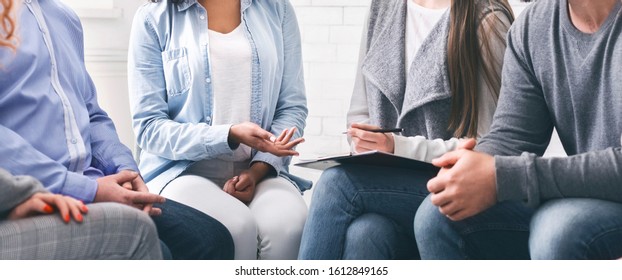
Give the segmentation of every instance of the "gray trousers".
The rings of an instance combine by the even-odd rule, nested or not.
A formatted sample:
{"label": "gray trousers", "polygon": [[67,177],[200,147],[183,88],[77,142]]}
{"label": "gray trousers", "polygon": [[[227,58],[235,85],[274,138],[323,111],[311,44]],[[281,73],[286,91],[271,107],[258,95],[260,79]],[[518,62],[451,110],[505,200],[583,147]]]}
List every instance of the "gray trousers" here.
{"label": "gray trousers", "polygon": [[88,205],[89,209],[88,214],[84,215],[84,220],[81,224],[72,220],[69,224],[65,224],[58,214],[39,216],[11,221],[5,220],[0,222],[0,259],[24,259],[29,260],[40,259],[44,260],[61,259],[161,259],[162,255],[155,225],[149,216],[136,209],[124,205],[113,203],[97,203]]}

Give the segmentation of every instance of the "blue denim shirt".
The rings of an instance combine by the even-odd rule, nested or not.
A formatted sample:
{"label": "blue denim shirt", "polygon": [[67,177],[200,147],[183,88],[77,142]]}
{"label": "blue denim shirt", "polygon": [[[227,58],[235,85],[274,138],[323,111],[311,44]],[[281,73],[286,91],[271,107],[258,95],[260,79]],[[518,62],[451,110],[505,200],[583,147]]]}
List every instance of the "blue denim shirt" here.
{"label": "blue denim shirt", "polygon": [[41,181],[44,186],[52,192],[67,195],[90,203],[94,199],[97,189],[96,178],[116,173],[124,169],[138,170],[130,150],[119,141],[112,121],[98,105],[95,87],[84,65],[83,36],[80,21],[73,11],[57,0],[29,0],[19,5],[17,13],[19,46],[16,51],[0,47],[0,167],[15,175],[30,175]]}
{"label": "blue denim shirt", "polygon": [[[178,4],[163,1],[145,4],[136,13],[132,27],[129,52],[129,79],[130,99],[134,130],[139,148],[139,166],[151,191],[159,193],[161,189],[194,162],[232,153],[227,141],[230,125],[212,125],[213,95],[210,60],[207,11],[195,0],[188,0]],[[251,121],[276,135],[287,128],[297,127],[295,138],[301,137],[304,130],[307,112],[302,63],[300,35],[296,18],[292,5],[286,0],[241,0],[241,23],[252,48],[251,107]],[[288,174],[289,157],[282,158],[253,150],[252,161],[261,161],[272,165],[279,175],[292,180],[302,190],[310,188],[310,181],[300,179]]]}

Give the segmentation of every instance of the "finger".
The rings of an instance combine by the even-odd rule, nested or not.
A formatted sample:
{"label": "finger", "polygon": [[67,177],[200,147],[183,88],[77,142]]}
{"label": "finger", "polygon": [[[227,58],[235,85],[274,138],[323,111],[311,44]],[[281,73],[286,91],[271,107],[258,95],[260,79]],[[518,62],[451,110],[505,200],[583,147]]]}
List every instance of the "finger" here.
{"label": "finger", "polygon": [[460,221],[469,217],[471,216],[467,214],[466,215],[465,210],[460,210],[450,215],[446,215],[446,217],[455,222]]}
{"label": "finger", "polygon": [[162,214],[162,210],[159,208],[154,208],[156,207],[152,208],[151,208],[148,214],[151,216],[160,216]]}
{"label": "finger", "polygon": [[[224,186],[222,190],[231,195],[235,192],[235,190],[233,186],[233,179],[231,179],[224,183],[226,184]],[[234,178],[236,178],[235,176]]]}
{"label": "finger", "polygon": [[274,142],[279,142],[283,140],[286,136],[288,132],[288,129],[284,129]]}
{"label": "finger", "polygon": [[132,187],[132,183],[128,181],[128,182],[123,183],[121,186],[126,189],[129,190],[133,190]]}
{"label": "finger", "polygon": [[243,191],[239,191],[234,193],[233,196],[235,197],[242,202],[247,203],[251,202],[252,198],[252,193],[250,190],[250,188],[248,188]]}
{"label": "finger", "polygon": [[144,182],[141,176],[137,176],[132,182],[132,186],[133,190],[140,192],[149,192],[149,190],[147,186]]}
{"label": "finger", "polygon": [[353,137],[356,137],[366,141],[372,141],[374,140],[373,135],[378,133],[369,132],[364,130],[352,128],[352,129],[349,130],[349,134]]}
{"label": "finger", "polygon": [[54,212],[54,208],[50,204],[46,203],[43,199],[39,198],[40,199],[33,199],[29,202],[29,206],[26,208],[29,208],[29,212],[36,212],[46,214],[50,214]]}
{"label": "finger", "polygon": [[76,221],[80,223],[83,222],[83,218],[79,204],[80,205],[79,201],[69,197],[63,197],[64,201],[65,201],[68,208],[69,213],[74,219]]}
{"label": "finger", "polygon": [[292,127],[288,132],[284,138],[280,141],[283,144],[288,143],[291,139],[296,131],[296,128],[294,127]]}
{"label": "finger", "polygon": [[112,178],[119,184],[127,182],[131,182],[139,176],[138,172],[127,170],[122,170],[122,171],[116,174],[111,175]]}
{"label": "finger", "polygon": [[299,144],[306,142],[304,138],[298,138],[292,141],[282,145],[282,149],[290,150],[292,149]]}
{"label": "finger", "polygon": [[442,177],[438,177],[438,176],[431,179],[427,182],[427,188],[430,193],[435,194],[441,192],[445,189],[445,186],[442,180]]}
{"label": "finger", "polygon": [[256,137],[266,141],[273,142],[276,138],[273,134],[259,127],[255,128],[253,134]]}
{"label": "finger", "polygon": [[15,214],[21,217],[25,217],[32,216],[36,214],[50,214],[54,212],[54,208],[52,206],[40,199],[33,199],[28,201],[28,205],[25,205],[25,207],[20,208],[19,213]]}
{"label": "finger", "polygon": [[458,146],[458,149],[462,149],[473,150],[477,143],[477,142],[474,138],[470,138],[460,142]]}
{"label": "finger", "polygon": [[130,199],[132,204],[145,204],[162,203],[165,201],[164,197],[152,193],[138,192],[132,192],[128,195],[130,195]]}
{"label": "finger", "polygon": [[142,209],[144,213],[150,214],[153,208],[153,204],[145,204]]}
{"label": "finger", "polygon": [[241,175],[240,178],[240,180],[234,184],[234,187],[236,191],[240,192],[245,190],[252,184],[250,178],[246,175]]}
{"label": "finger", "polygon": [[439,192],[441,193],[432,194],[431,197],[431,202],[436,206],[448,205],[448,204],[452,203],[452,197],[451,197],[444,192]]}
{"label": "finger", "polygon": [[361,149],[370,150],[380,150],[382,149],[380,144],[377,142],[372,142],[360,139],[359,139],[357,143],[357,147]]}
{"label": "finger", "polygon": [[78,203],[78,207],[80,208],[81,212],[85,214],[89,212],[88,208],[82,201],[78,200],[77,199]]}
{"label": "finger", "polygon": [[[70,211],[66,201],[59,195],[55,195],[52,197],[50,197],[48,202],[47,200],[46,202],[54,206],[58,211],[62,219],[65,223],[69,223],[70,219]],[[44,200],[49,198],[42,198],[44,199]]]}
{"label": "finger", "polygon": [[446,153],[442,156],[433,160],[432,159],[432,164],[438,167],[446,167],[455,165],[455,164],[460,158],[464,153],[464,150],[457,150],[450,152]]}
{"label": "finger", "polygon": [[461,210],[460,205],[459,207],[458,203],[452,201],[452,202],[447,203],[439,207],[441,213],[442,213],[445,215],[453,216],[454,215]]}
{"label": "finger", "polygon": [[374,125],[361,123],[355,123],[350,126],[353,128],[355,128],[369,131],[370,130],[380,129],[380,127]]}

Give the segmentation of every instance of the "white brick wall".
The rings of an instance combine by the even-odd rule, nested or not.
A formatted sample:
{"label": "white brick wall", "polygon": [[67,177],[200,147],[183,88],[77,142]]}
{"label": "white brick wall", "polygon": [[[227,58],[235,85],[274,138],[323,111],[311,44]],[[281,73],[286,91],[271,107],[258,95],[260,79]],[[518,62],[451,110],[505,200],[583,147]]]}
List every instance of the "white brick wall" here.
{"label": "white brick wall", "polygon": [[303,49],[303,54],[309,111],[305,136],[307,142],[298,148],[303,158],[348,151],[348,146],[342,133],[345,129],[345,118],[348,108],[356,71],[361,32],[371,0],[290,0],[295,8],[302,33]]}
{"label": "white brick wall", "polygon": [[[309,102],[309,117],[305,134],[306,142],[298,148],[303,158],[339,153],[350,150],[345,137],[341,132],[345,130],[345,117],[348,109],[356,72],[362,28],[371,0],[290,0],[295,7],[302,35],[303,59],[305,66],[306,89]],[[526,5],[517,0],[511,0],[515,13],[520,14]],[[559,154],[560,149],[557,144],[555,151]],[[553,143],[558,143],[557,139],[553,139]]]}

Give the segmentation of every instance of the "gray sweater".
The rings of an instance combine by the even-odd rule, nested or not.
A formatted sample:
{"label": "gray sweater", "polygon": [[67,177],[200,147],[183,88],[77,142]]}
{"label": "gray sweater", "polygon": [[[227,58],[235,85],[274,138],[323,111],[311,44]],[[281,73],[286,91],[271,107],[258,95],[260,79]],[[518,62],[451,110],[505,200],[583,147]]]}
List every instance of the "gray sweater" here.
{"label": "gray sweater", "polygon": [[13,176],[4,170],[0,168],[0,220],[12,209],[37,192],[48,192],[41,184],[41,183],[32,177],[26,176]]}
{"label": "gray sweater", "polygon": [[[481,140],[476,150],[495,155],[497,183],[497,200],[523,200],[533,207],[548,199],[572,197],[577,198],[593,198],[622,202],[622,157],[620,137],[622,130],[622,6],[619,2],[599,31],[593,34],[585,34],[576,29],[569,19],[566,0],[554,1],[538,1],[522,14],[509,31],[503,74],[503,84],[499,102],[490,133]],[[568,158],[541,158],[550,140],[554,126],[557,130]]]}

